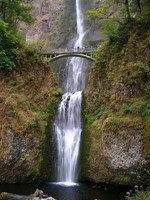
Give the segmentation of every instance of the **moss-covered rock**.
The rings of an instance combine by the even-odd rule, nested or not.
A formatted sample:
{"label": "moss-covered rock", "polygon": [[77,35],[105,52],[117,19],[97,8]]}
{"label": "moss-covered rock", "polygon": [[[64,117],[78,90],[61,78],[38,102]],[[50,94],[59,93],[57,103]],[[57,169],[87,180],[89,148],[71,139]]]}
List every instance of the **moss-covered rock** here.
{"label": "moss-covered rock", "polygon": [[61,91],[58,87],[50,66],[42,60],[39,56],[32,52],[23,50],[20,50],[16,59],[16,64],[17,68],[12,71],[8,71],[0,70],[0,110],[1,108],[0,117],[1,124],[0,131],[0,182],[10,183],[21,182],[29,182],[47,180],[51,173],[51,169],[49,164],[50,150],[50,144],[49,135],[47,128],[50,121],[55,114],[59,100],[60,100]]}
{"label": "moss-covered rock", "polygon": [[111,45],[106,42],[102,44],[97,55],[97,63],[92,67],[89,78],[89,82],[84,94],[84,109],[83,113],[85,120],[85,132],[88,133],[88,152],[85,151],[83,155],[88,161],[89,167],[86,172],[86,178],[98,182],[105,182],[119,184],[133,184],[138,183],[145,184],[149,184],[150,170],[149,172],[150,162],[150,152],[148,147],[150,143],[150,111],[149,107],[150,101],[150,93],[149,89],[150,85],[150,50],[148,40],[149,42],[149,29],[145,28],[145,26],[135,24],[133,28],[130,31],[128,41],[121,48],[117,48]]}

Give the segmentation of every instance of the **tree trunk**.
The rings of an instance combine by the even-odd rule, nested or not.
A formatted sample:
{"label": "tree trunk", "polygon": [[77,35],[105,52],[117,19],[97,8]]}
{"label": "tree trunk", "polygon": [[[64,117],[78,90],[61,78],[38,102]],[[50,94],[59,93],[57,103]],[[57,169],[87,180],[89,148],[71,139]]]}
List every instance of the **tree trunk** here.
{"label": "tree trunk", "polygon": [[131,18],[129,7],[129,0],[125,0],[125,4],[128,17],[128,19],[132,19]]}
{"label": "tree trunk", "polygon": [[141,0],[137,0],[137,5],[141,12]]}

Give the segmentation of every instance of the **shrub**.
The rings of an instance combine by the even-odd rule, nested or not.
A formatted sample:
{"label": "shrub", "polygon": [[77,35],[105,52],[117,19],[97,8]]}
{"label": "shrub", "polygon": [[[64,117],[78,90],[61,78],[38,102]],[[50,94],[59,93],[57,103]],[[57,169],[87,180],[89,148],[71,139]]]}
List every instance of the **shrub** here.
{"label": "shrub", "polygon": [[117,49],[122,47],[127,41],[129,36],[130,24],[125,22],[121,24],[122,23],[119,23],[117,19],[113,18],[108,18],[110,19],[106,19],[102,21],[103,25],[103,34],[107,36],[109,40],[109,45],[110,45],[115,48],[117,48]]}
{"label": "shrub", "polygon": [[15,67],[15,60],[17,49],[23,47],[25,41],[22,35],[15,29],[11,29],[9,28],[9,24],[5,23],[4,21],[0,19],[0,68],[9,69],[13,69],[11,68]]}
{"label": "shrub", "polygon": [[30,122],[29,121],[29,125],[32,127],[30,128],[37,128],[38,126],[38,121],[36,119]]}
{"label": "shrub", "polygon": [[27,4],[28,0],[21,0],[23,1],[17,0],[0,0],[0,49],[0,69],[11,69],[16,66],[15,65],[15,60],[17,49],[23,47],[25,43],[25,40],[21,33],[18,30],[17,26],[18,22],[23,21],[26,23],[30,24],[33,22],[33,18],[30,14],[29,11],[33,8]]}
{"label": "shrub", "polygon": [[142,113],[142,117],[146,120],[150,119],[150,103],[147,103],[144,108],[143,112]]}
{"label": "shrub", "polygon": [[134,196],[130,197],[126,197],[127,200],[149,200],[150,198],[150,191],[139,191],[141,192],[137,192]]}
{"label": "shrub", "polygon": [[130,104],[124,103],[123,105],[123,109],[124,113],[131,113],[133,110],[133,106]]}

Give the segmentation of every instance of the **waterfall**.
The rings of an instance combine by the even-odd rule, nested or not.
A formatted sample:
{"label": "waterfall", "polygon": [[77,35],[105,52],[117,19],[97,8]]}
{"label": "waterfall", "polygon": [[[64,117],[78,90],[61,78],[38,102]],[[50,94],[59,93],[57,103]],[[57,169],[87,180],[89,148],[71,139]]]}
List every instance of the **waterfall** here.
{"label": "waterfall", "polygon": [[[58,113],[55,120],[54,125],[57,142],[58,153],[57,170],[57,181],[66,184],[71,184],[77,181],[77,169],[79,153],[81,136],[82,131],[81,114],[82,95],[82,91],[85,87],[86,83],[87,75],[84,64],[84,58],[78,58],[74,57],[71,59],[69,59],[67,63],[68,67],[68,71],[64,89],[65,93],[62,97],[62,100],[59,106]],[[81,9],[80,0],[76,0],[76,14],[77,34],[76,41],[73,48],[79,48],[83,47],[84,27],[84,21],[83,14]]]}

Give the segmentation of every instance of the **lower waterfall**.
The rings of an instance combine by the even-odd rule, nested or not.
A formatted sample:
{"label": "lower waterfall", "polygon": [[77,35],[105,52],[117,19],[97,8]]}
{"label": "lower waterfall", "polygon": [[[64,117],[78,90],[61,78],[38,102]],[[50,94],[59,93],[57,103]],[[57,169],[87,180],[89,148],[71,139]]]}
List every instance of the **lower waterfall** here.
{"label": "lower waterfall", "polygon": [[81,91],[78,91],[73,94],[71,93],[65,93],[62,98],[62,101],[59,107],[59,113],[56,121],[55,128],[57,137],[58,153],[58,158],[57,169],[58,177],[57,181],[60,182],[65,182],[69,183],[74,182],[76,181],[76,177],[77,163],[79,152],[81,133],[81,105],[82,95]]}

